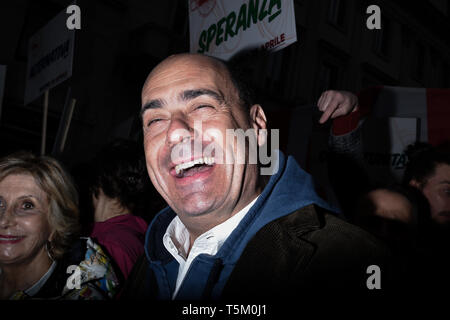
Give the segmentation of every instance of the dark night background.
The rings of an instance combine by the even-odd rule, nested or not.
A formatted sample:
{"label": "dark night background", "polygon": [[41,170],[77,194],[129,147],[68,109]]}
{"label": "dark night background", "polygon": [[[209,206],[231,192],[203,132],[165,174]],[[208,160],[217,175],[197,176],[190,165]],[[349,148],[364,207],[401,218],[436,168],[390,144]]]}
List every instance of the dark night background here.
{"label": "dark night background", "polygon": [[[281,129],[281,148],[286,149],[290,114],[293,107],[316,102],[321,92],[327,89],[338,89],[356,92],[370,85],[446,88],[450,87],[450,3],[445,0],[412,1],[294,0],[298,41],[285,49],[254,61],[248,68],[258,97],[269,116],[269,126]],[[170,54],[189,51],[189,34],[188,1],[174,0],[157,1],[139,0],[78,0],[81,11],[81,30],[76,31],[73,76],[50,91],[47,137],[47,153],[51,152],[56,135],[68,87],[77,101],[62,160],[70,167],[90,158],[98,148],[116,137],[141,139],[138,115],[140,107],[140,91],[146,76],[155,65]],[[25,74],[27,63],[27,45],[29,37],[72,2],[57,0],[36,1],[16,0],[0,2],[0,31],[1,37],[0,64],[7,65],[6,85],[0,124],[1,156],[23,148],[39,153],[41,136],[43,96],[24,106]],[[366,25],[366,9],[371,3],[381,7],[382,30],[367,30]]]}
{"label": "dark night background", "polygon": [[[280,146],[282,150],[299,153],[308,142],[308,136],[302,141],[289,141],[294,112],[298,117],[298,106],[310,106],[304,115],[311,118],[310,131],[329,133],[330,124],[318,125],[318,111],[313,112],[313,105],[324,90],[332,89],[356,92],[368,87],[378,85],[407,87],[450,88],[450,0],[429,0],[411,1],[387,0],[294,0],[297,35],[297,42],[280,51],[255,59],[247,67],[255,93],[267,116],[269,127],[280,129]],[[141,89],[145,79],[154,66],[171,54],[189,51],[189,0],[76,0],[81,10],[81,30],[76,30],[72,77],[50,90],[46,150],[50,155],[55,140],[67,93],[71,88],[71,97],[77,100],[64,151],[58,157],[75,176],[84,170],[83,165],[93,158],[99,149],[118,137],[142,141],[142,131],[139,117]],[[0,157],[15,151],[27,150],[40,154],[44,96],[24,105],[28,39],[51,19],[71,4],[74,0],[1,0],[0,5],[0,65],[7,65],[4,96],[0,116]],[[381,8],[382,30],[368,30],[366,26],[366,7],[375,4]],[[183,305],[159,304],[160,308],[178,315]],[[161,204],[153,192],[150,206],[154,215]],[[91,197],[81,183],[81,196],[88,203]],[[78,311],[85,313],[84,309],[68,305],[67,312]],[[361,314],[373,313],[379,307],[375,304]],[[81,222],[86,224],[91,218],[84,213]],[[129,318],[133,309],[123,308]],[[149,221],[153,216],[147,210],[145,218]],[[45,311],[55,314],[50,305]],[[81,211],[85,212],[85,203],[81,202]],[[408,301],[412,311],[416,306]],[[304,307],[303,301],[299,301],[299,306]],[[117,310],[124,305],[117,304]]]}

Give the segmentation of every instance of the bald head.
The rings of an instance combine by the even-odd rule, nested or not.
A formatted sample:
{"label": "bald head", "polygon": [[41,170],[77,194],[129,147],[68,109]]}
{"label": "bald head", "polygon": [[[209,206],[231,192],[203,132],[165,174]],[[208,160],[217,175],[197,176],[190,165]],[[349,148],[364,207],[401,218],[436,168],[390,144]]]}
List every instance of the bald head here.
{"label": "bald head", "polygon": [[209,66],[216,69],[217,71],[228,73],[225,63],[218,59],[208,56],[200,54],[183,53],[179,54],[172,55],[168,57],[161,62],[152,70],[147,78],[146,82],[156,73],[160,72],[166,68],[170,68],[174,66],[191,65]]}
{"label": "bald head", "polygon": [[206,74],[210,72],[214,73],[222,82],[225,86],[224,89],[228,89],[234,93],[238,98],[240,100],[238,104],[243,107],[246,111],[254,104],[252,94],[243,76],[241,68],[228,63],[216,58],[200,54],[183,53],[181,54],[171,55],[158,64],[149,74],[143,86],[142,93],[142,98],[145,94],[146,90],[150,89],[152,85],[151,81],[156,75],[164,80],[168,77],[172,77],[177,74],[172,71],[177,70],[181,72],[186,68],[197,69],[197,71]]}

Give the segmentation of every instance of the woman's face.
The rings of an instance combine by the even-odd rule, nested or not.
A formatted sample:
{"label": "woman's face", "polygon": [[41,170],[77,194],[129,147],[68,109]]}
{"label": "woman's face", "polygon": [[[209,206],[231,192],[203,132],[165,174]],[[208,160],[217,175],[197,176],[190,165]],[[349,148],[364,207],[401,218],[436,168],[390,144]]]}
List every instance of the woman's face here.
{"label": "woman's face", "polygon": [[25,263],[34,262],[41,257],[46,259],[47,255],[45,247],[46,242],[50,240],[51,230],[48,220],[49,204],[48,198],[44,191],[40,189],[31,175],[27,174],[11,174],[0,181],[0,266]]}

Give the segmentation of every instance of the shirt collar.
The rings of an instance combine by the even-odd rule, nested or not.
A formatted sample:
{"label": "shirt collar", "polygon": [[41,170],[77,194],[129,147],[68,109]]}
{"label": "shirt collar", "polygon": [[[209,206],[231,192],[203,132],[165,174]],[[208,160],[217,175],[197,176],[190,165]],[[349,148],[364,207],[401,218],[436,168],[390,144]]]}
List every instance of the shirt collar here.
{"label": "shirt collar", "polygon": [[36,295],[39,291],[44,285],[53,272],[56,267],[56,261],[53,261],[50,267],[46,273],[32,286],[26,290],[24,291],[28,296],[32,296]]}
{"label": "shirt collar", "polygon": [[[225,221],[202,234],[195,240],[191,250],[200,253],[215,255],[220,248],[247,213],[259,197],[258,196],[246,206],[237,213]],[[171,222],[167,228],[166,232],[163,237],[163,243],[167,250],[173,255],[176,260],[180,262],[180,257],[184,260],[187,259],[190,242],[189,232],[177,215]]]}

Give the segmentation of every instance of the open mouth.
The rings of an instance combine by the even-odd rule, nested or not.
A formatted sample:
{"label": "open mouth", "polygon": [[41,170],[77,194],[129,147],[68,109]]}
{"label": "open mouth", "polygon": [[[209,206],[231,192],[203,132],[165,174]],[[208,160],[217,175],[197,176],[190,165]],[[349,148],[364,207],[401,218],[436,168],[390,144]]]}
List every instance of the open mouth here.
{"label": "open mouth", "polygon": [[175,169],[176,177],[179,178],[187,177],[195,175],[197,173],[205,171],[214,166],[215,162],[214,158],[212,157],[203,157],[197,159],[179,164],[175,166]]}

